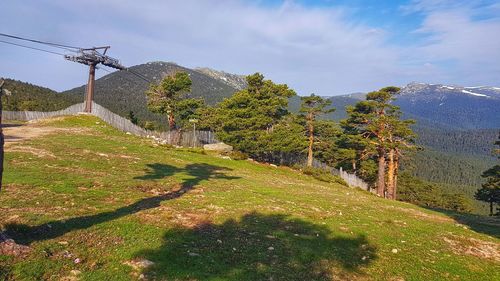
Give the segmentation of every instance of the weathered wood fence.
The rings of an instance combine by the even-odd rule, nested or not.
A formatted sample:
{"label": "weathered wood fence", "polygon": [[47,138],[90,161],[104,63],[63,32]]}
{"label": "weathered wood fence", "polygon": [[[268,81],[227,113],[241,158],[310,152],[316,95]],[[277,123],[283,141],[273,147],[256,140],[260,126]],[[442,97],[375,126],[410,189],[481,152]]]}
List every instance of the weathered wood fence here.
{"label": "weathered wood fence", "polygon": [[[92,108],[92,115],[97,116],[115,128],[124,132],[143,137],[151,138],[161,143],[189,147],[199,147],[208,144],[218,142],[213,132],[209,131],[192,130],[163,132],[147,130],[134,124],[128,119],[118,115],[94,102]],[[67,115],[75,115],[83,112],[85,107],[85,103],[79,103],[62,110],[49,112],[31,111],[3,111],[2,120],[13,120],[26,121],[37,120]]]}
{"label": "weathered wood fence", "polygon": [[118,115],[94,102],[92,108],[92,114],[100,118],[112,126],[119,130],[130,133],[134,135],[156,139],[159,142],[166,144],[188,147],[199,147],[205,144],[217,143],[218,142],[213,132],[209,131],[204,131],[196,130],[198,131],[188,130],[182,131],[180,130],[163,132],[148,130],[134,124],[128,119]]}
{"label": "weathered wood fence", "polygon": [[84,103],[80,103],[71,106],[65,109],[57,111],[46,112],[32,111],[2,111],[2,120],[12,120],[27,121],[36,120],[66,115],[74,115],[80,113],[78,112],[83,112],[84,108]]}
{"label": "weathered wood fence", "polygon": [[[147,130],[134,124],[129,120],[116,114],[94,102],[92,108],[92,115],[96,116],[120,131],[127,132],[134,135],[155,139],[156,141],[161,143],[186,147],[200,147],[204,145],[218,142],[213,132],[209,131],[194,131],[190,130],[182,131],[173,131],[163,132]],[[27,111],[3,111],[2,120],[12,120],[27,121],[36,120],[66,115],[75,115],[83,112],[85,107],[85,103],[80,103],[71,106],[63,110],[49,112]],[[314,159],[313,163],[313,167],[323,169],[328,171],[332,174],[341,177],[350,186],[359,188],[370,191],[369,185],[354,174],[350,174],[342,170],[335,169],[320,161]],[[299,165],[305,166],[307,160],[305,156],[301,155],[282,153],[277,154],[273,153],[262,157],[264,161],[288,166]]]}
{"label": "weathered wood fence", "polygon": [[[327,171],[334,175],[341,177],[348,185],[352,187],[356,187],[360,188],[364,190],[371,191],[369,184],[364,181],[360,178],[341,169],[337,169],[329,166],[327,164],[316,159],[313,159],[312,167],[322,169]],[[303,154],[285,153],[271,153],[267,155],[263,155],[261,159],[262,161],[281,165],[290,166],[298,165],[299,166],[306,166],[307,160],[307,156]]]}

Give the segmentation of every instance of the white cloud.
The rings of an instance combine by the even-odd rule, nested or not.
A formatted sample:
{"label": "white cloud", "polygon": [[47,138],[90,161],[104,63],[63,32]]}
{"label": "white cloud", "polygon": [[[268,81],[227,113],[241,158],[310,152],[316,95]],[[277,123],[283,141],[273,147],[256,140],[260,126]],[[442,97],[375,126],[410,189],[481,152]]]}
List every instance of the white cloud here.
{"label": "white cloud", "polygon": [[[69,4],[65,1],[52,1],[51,10],[47,10],[43,4],[36,4],[42,13],[31,19],[33,27],[38,22],[48,21],[54,23],[55,34],[48,30],[40,32],[28,31],[40,38],[49,38],[54,41],[87,45],[112,44],[110,53],[120,58],[127,64],[136,64],[151,60],[166,60],[189,66],[206,66],[244,74],[260,71],[271,78],[290,85],[302,93],[336,94],[354,90],[368,90],[391,82],[397,63],[396,52],[384,44],[386,34],[383,30],[354,23],[349,20],[347,12],[339,8],[314,8],[301,6],[290,1],[278,6],[261,6],[240,1],[150,1],[146,4],[141,1],[100,1],[93,0]],[[17,34],[26,34],[27,30],[16,30]],[[60,14],[62,19],[55,18],[54,12]],[[51,86],[62,89],[53,82]]]}
{"label": "white cloud", "polygon": [[[422,14],[425,20],[416,32],[429,38],[422,43],[402,45],[389,44],[388,39],[395,35],[393,31],[359,23],[348,8],[306,7],[289,0],[279,5],[268,6],[263,2],[256,4],[235,0],[210,1],[206,0],[164,1],[157,0],[145,1],[92,0],[67,2],[62,0],[24,2],[7,0],[0,22],[4,32],[24,35],[41,39],[77,45],[111,44],[110,54],[121,59],[124,64],[131,65],[153,60],[173,61],[189,67],[204,66],[247,75],[258,70],[277,82],[287,83],[302,94],[314,93],[328,95],[370,90],[387,85],[401,85],[414,80],[462,84],[477,84],[491,84],[493,74],[498,77],[499,58],[495,49],[500,49],[494,34],[499,33],[498,22],[493,19],[477,21],[466,13],[472,8],[466,5],[456,5],[444,0],[415,1],[404,9],[410,18],[414,12]],[[0,59],[11,63],[0,65],[0,76],[11,76],[61,90],[83,84],[86,71],[83,66],[60,67],[66,62],[47,58],[45,63],[40,61],[38,53],[32,56],[37,58],[36,63],[29,59],[30,53],[18,51],[10,55],[25,56],[14,63],[12,59],[5,60],[3,50]],[[48,66],[52,75],[38,76]],[[451,68],[442,62],[454,64]]]}
{"label": "white cloud", "polygon": [[414,32],[427,36],[426,40],[412,50],[415,55],[423,60],[436,62],[445,65],[446,69],[442,70],[438,78],[451,80],[434,82],[451,82],[457,84],[487,84],[498,83],[497,78],[500,74],[500,28],[500,17],[494,13],[495,5],[470,1],[466,2],[439,0],[425,0],[423,1],[414,1],[414,11],[420,12],[425,16],[421,26]]}

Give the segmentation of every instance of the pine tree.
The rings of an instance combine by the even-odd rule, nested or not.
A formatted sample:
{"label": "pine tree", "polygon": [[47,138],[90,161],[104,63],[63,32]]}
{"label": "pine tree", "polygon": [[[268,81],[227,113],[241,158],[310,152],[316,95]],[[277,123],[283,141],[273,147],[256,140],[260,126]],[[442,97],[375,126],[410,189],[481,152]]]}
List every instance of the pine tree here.
{"label": "pine tree", "polygon": [[177,112],[176,114],[178,122],[181,128],[185,128],[193,126],[189,122],[190,119],[200,119],[204,108],[206,106],[203,99],[197,98],[198,99],[191,98],[189,99],[183,99],[177,103]]}
{"label": "pine tree", "polygon": [[300,113],[304,114],[307,124],[307,132],[309,139],[308,153],[307,160],[307,166],[311,168],[313,161],[313,155],[314,133],[314,128],[316,119],[319,115],[329,113],[334,111],[334,108],[327,109],[327,107],[331,105],[331,100],[321,98],[323,97],[312,94],[308,97],[301,97],[302,105],[301,103]]}
{"label": "pine tree", "polygon": [[231,97],[224,100],[215,108],[215,112],[212,116],[213,120],[210,122],[215,129],[218,139],[236,148],[236,149],[249,154],[255,157],[259,154],[268,153],[268,143],[266,143],[267,135],[271,134],[274,128],[282,119],[282,118],[290,114],[287,109],[289,97],[296,95],[294,91],[288,88],[288,86],[283,84],[276,84],[269,80],[264,80],[264,76],[259,73],[247,76],[248,87],[236,93]]}
{"label": "pine tree", "polygon": [[388,162],[387,169],[387,198],[396,199],[397,195],[397,180],[399,169],[400,158],[404,156],[405,151],[417,149],[414,142],[416,136],[414,132],[411,130],[410,125],[414,124],[415,120],[401,120],[401,112],[398,107],[393,107],[391,111],[387,113],[389,117],[387,127],[388,137],[387,139],[389,144],[387,157]]}
{"label": "pine tree", "polygon": [[[494,211],[493,208],[494,204],[499,205],[500,203],[500,165],[496,165],[491,168],[485,171],[482,175],[482,177],[486,178],[486,182],[482,186],[482,188],[478,189],[475,194],[475,199],[482,201],[488,202],[490,210],[490,216],[494,215]],[[500,147],[500,133],[499,135],[499,139],[494,144]],[[500,149],[495,149],[493,153],[500,155]],[[496,215],[500,214],[500,212],[497,212]]]}
{"label": "pine tree", "polygon": [[[395,198],[398,165],[401,152],[403,147],[409,147],[414,137],[413,133],[409,127],[413,122],[409,120],[401,120],[401,112],[398,107],[391,104],[400,89],[396,87],[386,87],[378,91],[367,93],[366,100],[358,103],[353,107],[347,107],[348,118],[341,123],[346,135],[345,143],[352,149],[357,151],[356,155],[360,159],[369,159],[374,157],[377,162],[377,171],[376,182],[377,194],[384,197]],[[386,188],[386,180],[387,179],[389,188]]]}
{"label": "pine tree", "polygon": [[148,108],[153,112],[163,114],[167,114],[170,130],[175,130],[176,128],[175,114],[177,109],[177,104],[182,98],[184,94],[190,92],[192,83],[188,73],[184,72],[176,72],[173,74],[165,77],[157,84],[152,84],[146,92],[148,99]]}
{"label": "pine tree", "polygon": [[133,124],[137,125],[138,123],[138,119],[132,110],[130,110],[127,116],[127,120],[128,118]]}

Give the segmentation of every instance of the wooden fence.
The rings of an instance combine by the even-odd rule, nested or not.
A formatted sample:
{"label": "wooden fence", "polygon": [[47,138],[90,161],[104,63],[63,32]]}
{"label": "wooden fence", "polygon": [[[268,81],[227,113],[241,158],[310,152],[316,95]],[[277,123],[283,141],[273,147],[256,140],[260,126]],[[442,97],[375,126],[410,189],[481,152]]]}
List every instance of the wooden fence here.
{"label": "wooden fence", "polygon": [[[353,187],[357,187],[364,190],[369,191],[374,191],[372,190],[371,190],[369,184],[354,174],[351,174],[347,172],[342,170],[342,168],[338,169],[328,166],[327,164],[320,161],[316,159],[313,159],[313,167],[323,169],[329,171],[331,174],[336,175],[342,178],[349,186]],[[304,163],[305,163],[307,159],[306,158],[308,157],[304,157]]]}
{"label": "wooden fence", "polygon": [[200,147],[206,144],[216,143],[218,142],[213,132],[209,131],[198,131],[188,130],[184,131],[180,130],[163,132],[148,130],[134,124],[130,120],[116,114],[94,102],[92,109],[92,114],[100,118],[112,126],[119,130],[143,137],[152,138],[161,143],[186,147]]}
{"label": "wooden fence", "polygon": [[[364,181],[360,178],[341,169],[337,169],[329,166],[327,164],[316,159],[313,159],[312,167],[325,170],[334,175],[341,177],[349,186],[353,187],[357,187],[364,190],[371,191],[369,184]],[[259,160],[280,165],[291,166],[297,165],[300,166],[306,166],[307,160],[307,156],[302,154],[286,153],[280,152],[282,153],[271,153],[268,155],[263,155]]]}
{"label": "wooden fence", "polygon": [[[213,132],[209,131],[191,131],[193,130],[163,132],[147,130],[134,124],[129,120],[116,114],[94,102],[92,108],[92,114],[102,119],[116,129],[135,135],[154,139],[160,143],[174,145],[189,147],[200,147],[206,144],[214,143],[218,142]],[[13,120],[26,121],[37,120],[67,115],[75,115],[83,112],[85,107],[85,103],[79,103],[62,110],[49,112],[29,111],[2,111],[2,120]]]}
{"label": "wooden fence", "polygon": [[11,120],[28,121],[42,119],[49,118],[57,116],[70,115],[75,115],[84,110],[84,103],[80,103],[71,106],[65,109],[57,111],[46,112],[32,111],[2,111],[2,120]]}
{"label": "wooden fence", "polygon": [[[92,108],[92,114],[98,117],[118,130],[142,137],[152,138],[160,143],[188,147],[200,147],[204,145],[218,142],[213,132],[209,131],[173,131],[163,132],[147,130],[134,124],[129,120],[116,114],[94,102]],[[83,112],[86,103],[79,103],[71,106],[63,110],[50,112],[24,111],[3,111],[2,120],[15,120],[26,121],[42,119],[65,115],[75,115]],[[320,161],[314,159],[313,163],[313,167],[323,169],[328,171],[332,174],[341,177],[350,187],[357,187],[364,190],[371,191],[369,185],[354,174],[350,174],[342,170],[335,169]],[[300,155],[283,153],[264,155],[260,160],[271,163],[290,166],[297,165],[305,166],[306,162],[306,156]]]}

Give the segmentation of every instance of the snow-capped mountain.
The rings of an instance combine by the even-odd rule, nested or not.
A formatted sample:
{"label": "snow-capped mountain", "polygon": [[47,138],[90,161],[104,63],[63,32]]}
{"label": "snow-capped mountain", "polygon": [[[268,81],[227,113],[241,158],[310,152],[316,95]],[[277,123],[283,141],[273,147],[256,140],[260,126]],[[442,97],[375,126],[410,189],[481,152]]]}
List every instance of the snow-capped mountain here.
{"label": "snow-capped mountain", "polygon": [[467,87],[452,85],[431,84],[417,83],[411,83],[401,89],[402,90],[395,103],[400,106],[403,111],[407,116],[418,120],[448,127],[464,129],[489,128],[500,128],[500,88],[483,86]]}
{"label": "snow-capped mountain", "polygon": [[401,95],[412,96],[416,99],[428,98],[433,99],[440,99],[448,97],[451,95],[469,95],[477,97],[500,99],[500,88],[496,87],[480,86],[466,87],[451,85],[416,83],[414,82],[407,85],[406,87],[402,88]]}

